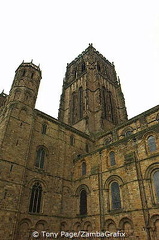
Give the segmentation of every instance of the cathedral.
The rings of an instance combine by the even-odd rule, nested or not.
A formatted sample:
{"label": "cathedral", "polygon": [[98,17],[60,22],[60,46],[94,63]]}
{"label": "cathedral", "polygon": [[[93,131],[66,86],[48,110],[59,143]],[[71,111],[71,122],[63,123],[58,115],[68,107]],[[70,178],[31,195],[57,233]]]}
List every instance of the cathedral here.
{"label": "cathedral", "polygon": [[67,65],[60,101],[58,120],[35,108],[38,91],[42,75],[40,68],[32,62],[22,62],[15,72],[15,76],[8,96],[3,91],[0,95],[0,240],[56,239],[100,239],[145,240],[159,240],[159,106],[154,107],[128,120],[125,102],[119,78],[116,73],[114,64],[110,62],[90,44],[80,55]]}

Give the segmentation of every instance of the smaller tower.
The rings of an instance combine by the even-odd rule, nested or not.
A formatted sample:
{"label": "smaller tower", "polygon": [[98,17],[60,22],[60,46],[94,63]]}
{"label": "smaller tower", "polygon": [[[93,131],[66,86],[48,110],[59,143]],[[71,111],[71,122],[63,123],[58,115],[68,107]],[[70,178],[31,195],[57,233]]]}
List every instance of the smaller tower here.
{"label": "smaller tower", "polygon": [[[5,104],[1,113],[0,117],[2,122],[0,132],[0,146],[4,146],[10,144],[11,144],[15,145],[15,138],[16,138],[18,143],[20,137],[23,141],[26,145],[28,141],[30,132],[31,131],[31,127],[33,123],[33,115],[39,87],[41,78],[41,73],[40,68],[31,62],[29,63],[23,63],[16,69],[15,75],[9,94],[6,98]],[[18,127],[24,125],[25,125],[25,134],[21,138],[21,129]],[[14,135],[11,139],[13,129],[16,129],[16,136]],[[10,142],[9,144],[7,138],[10,134]],[[2,155],[8,154],[1,151]],[[17,154],[14,151],[13,154]]]}
{"label": "smaller tower", "polygon": [[9,226],[8,234],[5,239],[12,239],[9,237],[14,235],[15,227],[18,218],[19,220],[21,195],[25,181],[25,175],[26,167],[28,162],[29,154],[29,150],[31,145],[31,141],[34,127],[35,127],[35,118],[34,109],[41,77],[41,72],[38,66],[37,66],[32,63],[23,63],[17,68],[11,89],[9,95],[8,95],[1,115],[0,116],[0,150],[0,169],[3,169],[3,174],[0,174],[1,181],[1,185],[2,193],[4,188],[4,198],[5,205],[8,210],[6,215],[6,210],[2,204],[1,211],[1,216],[6,216],[3,222],[3,226]]}
{"label": "smaller tower", "polygon": [[29,63],[24,63],[24,62],[16,69],[14,80],[9,94],[7,104],[15,103],[19,103],[30,108],[34,109],[37,97],[39,87],[41,78],[41,72],[40,68],[31,62]]}

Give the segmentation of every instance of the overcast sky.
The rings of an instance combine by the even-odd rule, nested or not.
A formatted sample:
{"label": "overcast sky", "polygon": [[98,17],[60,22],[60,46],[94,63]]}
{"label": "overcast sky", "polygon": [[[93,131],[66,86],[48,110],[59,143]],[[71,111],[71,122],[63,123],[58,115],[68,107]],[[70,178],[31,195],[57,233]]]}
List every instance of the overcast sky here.
{"label": "overcast sky", "polygon": [[0,40],[0,93],[3,89],[8,94],[13,80],[15,71],[22,61],[29,62],[33,59],[33,63],[39,64],[42,71],[42,77],[36,108],[54,117],[57,117],[62,84],[65,73],[66,65],[79,55],[81,52],[87,48],[89,43],[93,43],[93,46],[111,62],[114,62],[117,73],[120,78],[125,99],[129,118],[137,115],[159,104],[159,4],[159,0],[59,0],[5,0],[0,2],[0,31],[1,35]]}

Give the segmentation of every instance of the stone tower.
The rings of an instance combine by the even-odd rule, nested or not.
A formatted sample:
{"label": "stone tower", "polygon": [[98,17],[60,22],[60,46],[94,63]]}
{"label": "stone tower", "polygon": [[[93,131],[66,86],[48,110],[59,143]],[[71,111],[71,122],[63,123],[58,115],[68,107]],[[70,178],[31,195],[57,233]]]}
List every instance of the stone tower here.
{"label": "stone tower", "polygon": [[[2,210],[1,216],[6,216],[3,221],[2,225],[2,229],[8,228],[9,231],[6,230],[6,238],[10,239],[14,234],[17,219],[19,218],[22,192],[24,187],[25,179],[26,167],[28,163],[28,156],[31,143],[31,139],[33,131],[34,121],[34,109],[41,77],[41,72],[39,68],[32,63],[22,63],[16,71],[12,86],[9,94],[6,100],[0,119],[1,124],[0,127],[0,150],[1,168],[3,171],[1,174],[1,179],[2,179],[0,187],[1,202]],[[5,211],[5,209],[7,209],[7,215]]]}
{"label": "stone tower", "polygon": [[104,57],[90,44],[86,50],[67,66],[66,74],[63,85],[63,91],[61,97],[59,113],[59,120],[68,124],[80,130],[89,134],[93,134],[98,133],[112,129],[113,127],[122,122],[127,120],[127,114],[126,110],[124,97],[121,88],[120,83],[117,78],[115,69],[113,63],[111,63]]}

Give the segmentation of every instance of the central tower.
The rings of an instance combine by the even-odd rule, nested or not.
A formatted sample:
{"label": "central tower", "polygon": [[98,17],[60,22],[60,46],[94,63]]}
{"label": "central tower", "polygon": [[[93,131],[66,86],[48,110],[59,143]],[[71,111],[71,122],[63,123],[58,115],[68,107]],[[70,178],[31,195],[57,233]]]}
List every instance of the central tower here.
{"label": "central tower", "polygon": [[58,119],[63,122],[72,126],[75,128],[88,134],[94,134],[109,130],[121,123],[127,120],[127,114],[126,110],[124,97],[121,88],[120,83],[117,78],[115,69],[113,64],[111,63],[92,46],[92,44],[89,44],[89,47],[73,61],[67,65],[66,75],[63,84],[63,89],[60,102],[59,114]]}

